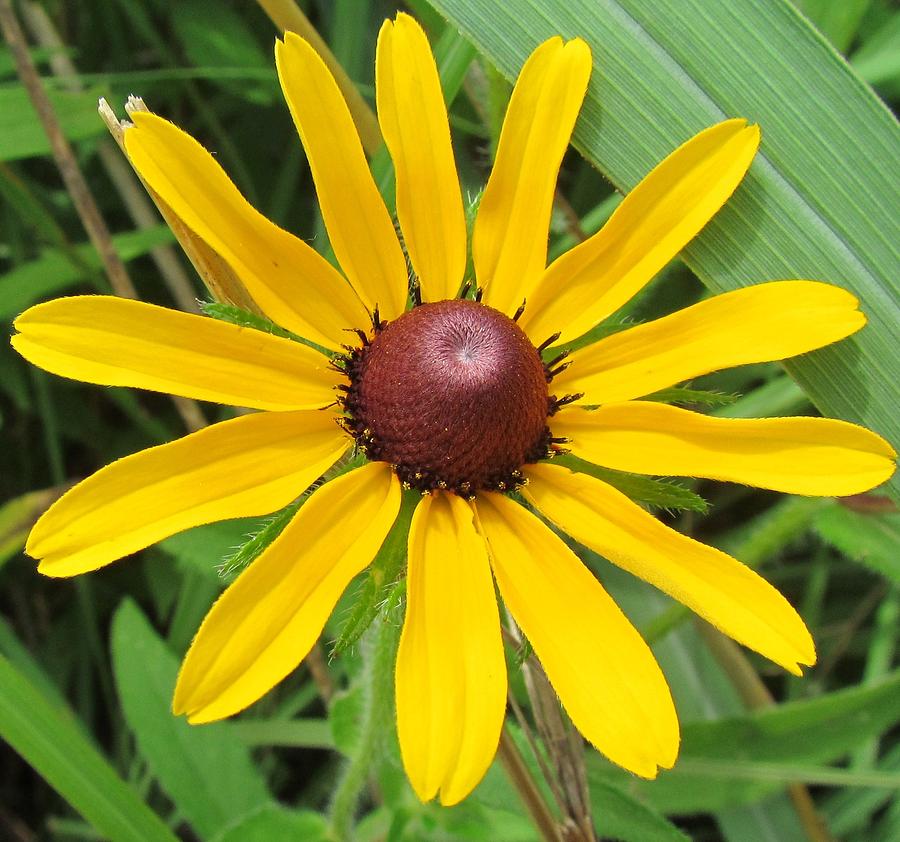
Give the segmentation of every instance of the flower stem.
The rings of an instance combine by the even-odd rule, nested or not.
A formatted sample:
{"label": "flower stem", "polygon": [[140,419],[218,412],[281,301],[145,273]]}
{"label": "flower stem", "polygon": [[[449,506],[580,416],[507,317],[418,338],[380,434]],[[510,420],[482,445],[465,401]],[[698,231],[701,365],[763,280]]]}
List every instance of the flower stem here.
{"label": "flower stem", "polygon": [[522,799],[544,842],[559,842],[560,838],[557,823],[532,777],[518,747],[508,731],[505,727],[501,733],[498,756],[512,783]]}
{"label": "flower stem", "polygon": [[394,610],[399,603],[404,586],[399,583],[389,595],[384,609],[371,632],[372,641],[370,646],[365,648],[364,693],[364,706],[361,716],[359,741],[336,788],[331,807],[331,828],[333,836],[341,842],[349,842],[353,837],[354,818],[360,794],[368,779],[370,770],[377,755],[378,744],[385,730],[385,720],[390,718],[394,667],[400,627],[393,619]]}

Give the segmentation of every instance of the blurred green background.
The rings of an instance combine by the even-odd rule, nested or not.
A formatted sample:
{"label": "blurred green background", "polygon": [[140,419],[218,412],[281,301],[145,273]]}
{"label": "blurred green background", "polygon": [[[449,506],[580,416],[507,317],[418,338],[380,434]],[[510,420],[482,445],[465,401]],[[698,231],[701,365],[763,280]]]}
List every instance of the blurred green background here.
{"label": "blurred green background", "polygon": [[[368,582],[353,585],[327,627],[319,656],[234,722],[193,729],[168,714],[177,663],[224,580],[218,569],[265,521],[230,522],[194,530],[89,576],[61,581],[43,579],[22,550],[29,525],[64,488],[116,458],[184,434],[196,418],[163,396],[88,386],[47,375],[21,361],[4,340],[0,347],[0,732],[14,748],[0,744],[0,840],[193,840],[235,842],[291,839],[418,840],[530,840],[542,837],[499,762],[469,800],[452,809],[418,804],[403,776],[393,732],[389,674],[372,662],[373,638],[403,618],[394,605],[337,658],[327,658]],[[723,484],[685,482],[643,487],[664,520],[755,565],[798,607],[817,640],[820,664],[799,680],[730,645],[651,589],[577,547],[655,648],[674,693],[685,733],[681,761],[655,783],[639,782],[584,751],[596,837],[632,840],[900,840],[900,673],[895,669],[900,601],[900,519],[890,498],[879,492],[845,501],[807,500]],[[201,0],[51,0],[14,4],[52,104],[141,300],[187,309],[209,296],[156,213],[134,217],[142,193],[95,110],[104,96],[120,116],[131,93],[205,143],[257,209],[325,251],[328,246],[306,161],[280,94],[271,56],[277,29],[257,3]],[[612,184],[628,187],[669,147],[635,116],[619,121],[619,105],[641,95],[633,79],[617,73],[631,44],[647,61],[679,56],[653,29],[696,28],[698,63],[708,68],[711,96],[729,100],[729,34],[749,27],[748,45],[799,39],[785,66],[758,71],[800,110],[835,107],[835,141],[823,137],[852,171],[856,155],[867,159],[884,182],[896,181],[897,125],[862,93],[859,107],[895,144],[886,151],[867,147],[867,122],[849,126],[829,73],[855,87],[868,82],[891,109],[900,101],[900,9],[885,0],[804,0],[799,15],[783,2],[762,1],[754,18],[739,17],[745,4],[599,2],[584,26],[622,36],[592,44],[619,98],[586,113],[576,144],[564,163],[551,239],[551,256],[600,226],[618,201]],[[299,3],[367,99],[372,100],[374,48],[380,22],[401,7],[416,14],[429,32],[454,96],[450,115],[464,191],[473,198],[485,182],[508,93],[510,67],[536,43],[529,27],[575,27],[561,3],[549,3],[545,21],[530,3],[447,0],[402,4],[364,0],[311,0]],[[8,47],[0,50],[0,318],[5,336],[23,308],[56,295],[111,291],[65,187]],[[803,414],[837,405],[843,356],[794,370],[807,393],[778,365],[749,366],[698,380],[714,412],[732,416]],[[615,317],[615,324],[639,322],[684,306],[730,281],[699,245]],[[866,204],[894,223],[881,232],[896,254],[898,209],[859,193],[844,199],[861,207],[843,242],[864,244]],[[871,376],[873,394],[896,394],[896,380],[886,382],[895,359],[869,365],[865,353],[845,391],[867,421],[852,388]],[[897,339],[897,262],[872,333]],[[555,804],[517,722],[508,731],[553,813]],[[769,157],[775,167],[791,170],[790,149],[774,127]],[[816,249],[823,235],[800,211],[800,239]],[[797,92],[781,77],[794,71],[825,80]],[[518,670],[511,671],[513,690],[529,721],[529,702]],[[855,79],[810,28],[810,22],[852,66]],[[206,423],[227,417],[227,409],[203,405]],[[797,118],[793,138],[802,147],[809,127]],[[627,149],[627,130],[648,141]],[[703,73],[682,62],[679,72],[699,79]]]}

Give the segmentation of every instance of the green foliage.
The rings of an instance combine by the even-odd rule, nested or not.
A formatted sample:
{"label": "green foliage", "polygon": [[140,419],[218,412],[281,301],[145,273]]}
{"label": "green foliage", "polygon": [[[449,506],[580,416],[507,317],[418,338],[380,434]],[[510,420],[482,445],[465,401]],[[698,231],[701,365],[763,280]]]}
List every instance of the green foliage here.
{"label": "green foliage", "polygon": [[690,511],[705,514],[708,510],[708,503],[701,496],[675,481],[661,480],[606,468],[592,464],[571,454],[557,456],[554,462],[563,466],[588,474],[606,482],[636,501],[655,508],[673,511]]}
{"label": "green foliage", "polygon": [[[0,275],[0,319],[12,319],[33,304],[50,297],[67,292],[87,280],[100,269],[101,263],[93,248],[86,243],[63,250],[55,248],[47,250],[37,258],[25,263],[10,271]],[[112,239],[119,255],[126,262],[146,254],[159,245],[171,243],[174,239],[167,226],[160,225],[150,228],[117,235]],[[104,288],[96,291],[105,292],[109,291]]]}
{"label": "green foliage", "polygon": [[654,810],[638,799],[606,781],[592,781],[591,792],[591,803],[596,815],[601,818],[604,835],[627,842],[687,842],[688,837]]}
{"label": "green foliage", "polygon": [[737,401],[739,396],[715,391],[689,388],[685,387],[672,387],[652,394],[643,399],[673,404],[711,408],[725,407],[733,404]]}
{"label": "green foliage", "polygon": [[125,601],[114,614],[111,638],[113,669],[125,719],[152,774],[183,815],[203,838],[213,838],[243,816],[268,804],[271,800],[259,771],[251,760],[249,751],[225,722],[194,728],[183,718],[172,716],[171,703],[179,663],[132,601]]}
{"label": "green foliage", "polygon": [[285,338],[295,338],[293,334],[277,325],[269,319],[232,305],[213,301],[205,301],[201,303],[201,310],[208,316],[240,326],[258,330]]}
{"label": "green foliage", "polygon": [[328,842],[329,838],[327,824],[320,814],[312,811],[291,811],[271,805],[243,817],[219,834],[212,838],[211,842],[273,842],[273,840],[302,840],[306,842]]}
{"label": "green foliage", "polygon": [[[895,704],[900,687],[900,673],[895,673],[876,685],[839,691],[809,701],[797,702],[739,717],[710,722],[689,723],[684,726],[680,761],[674,770],[655,781],[637,784],[638,791],[657,809],[668,814],[715,811],[756,801],[763,795],[792,781],[859,786],[878,785],[900,790],[900,774],[852,772],[846,774],[819,765],[839,760],[863,741],[894,726],[900,719],[900,708]],[[589,774],[601,780],[626,781],[625,777],[598,757],[588,755]]]}
{"label": "green foliage", "polygon": [[174,842],[175,838],[160,818],[144,805],[138,793],[122,780],[92,743],[70,711],[57,708],[18,670],[5,658],[0,655],[0,736],[27,760],[51,786],[102,833],[117,842]]}
{"label": "green foliage", "polygon": [[301,498],[283,509],[270,518],[263,527],[238,548],[222,562],[219,568],[220,573],[224,579],[230,580],[264,551],[284,529],[299,509],[306,498]]}
{"label": "green foliage", "polygon": [[[499,758],[470,798],[455,808],[419,803],[404,777],[394,725],[392,657],[403,619],[403,568],[413,492],[374,563],[342,596],[316,652],[334,650],[327,662],[309,660],[235,721],[194,728],[170,712],[179,660],[221,589],[274,540],[307,496],[273,515],[201,525],[76,582],[44,579],[22,552],[27,529],[57,491],[119,457],[185,434],[185,421],[165,397],[75,383],[36,372],[0,341],[0,738],[1,822],[42,840],[107,838],[116,842],[268,842],[273,839],[516,842],[543,838]],[[855,339],[787,364],[742,367],[650,396],[728,417],[810,414],[812,405],[896,437],[896,186],[897,125],[861,79],[893,105],[900,101],[900,13],[886,0],[802,0],[799,14],[783,0],[719,4],[696,0],[521,0],[409,0],[434,46],[451,120],[465,203],[473,213],[486,178],[514,74],[538,40],[558,32],[591,40],[596,68],[572,152],[563,163],[550,244],[551,260],[600,227],[621,201],[624,192],[691,133],[724,117],[745,116],[763,127],[763,148],[747,180],[697,240],[629,305],[579,340],[581,344],[671,312],[712,292],[784,277],[810,277],[844,285],[859,294],[870,323]],[[575,548],[647,639],[669,682],[684,727],[679,764],[650,783],[623,774],[585,746],[596,835],[628,841],[819,839],[788,788],[802,783],[830,837],[856,842],[900,839],[897,643],[900,523],[886,498],[871,494],[845,501],[783,497],[738,486],[637,476],[595,468],[566,455],[559,463],[579,466],[652,508],[677,512],[677,527],[759,569],[798,608],[816,639],[820,663],[797,680],[744,650],[726,649],[687,610],[588,551]],[[207,145],[255,206],[329,257],[308,167],[280,94],[271,58],[275,31],[257,4],[188,2],[86,1],[75,8],[43,3],[79,72],[80,94],[49,78],[55,49],[31,48],[64,129],[142,299],[171,307],[175,300],[148,252],[173,241],[158,219],[137,230],[121,187],[109,179],[97,149],[105,131],[95,112],[100,91],[120,113],[126,94],[136,93]],[[0,315],[8,332],[23,309],[54,295],[110,292],[6,48],[0,48]],[[382,18],[399,4],[359,0],[300,2],[366,96],[372,97],[374,44]],[[536,716],[524,687],[522,662],[534,653],[525,641],[506,647],[512,693],[527,722]],[[264,317],[219,303],[206,303],[206,315],[297,341]],[[527,739],[510,714],[508,728],[551,814],[558,807]],[[378,185],[393,208],[393,171],[384,148],[371,159]],[[208,422],[230,417],[230,409],[203,405]],[[361,463],[357,458],[334,468],[329,477]],[[535,735],[541,758],[553,748]]]}
{"label": "green foliage", "polygon": [[900,584],[900,516],[896,511],[864,513],[855,511],[845,505],[834,503],[818,512],[813,521],[814,528],[823,539],[849,557],[891,580],[896,584]]}
{"label": "green foliage", "polygon": [[[0,85],[0,161],[14,161],[30,157],[47,155],[50,151],[49,141],[24,89],[18,83]],[[96,117],[96,104],[101,92],[97,88],[81,93],[50,90],[49,94],[64,134],[69,140],[76,141],[97,137],[106,132],[104,126]]]}
{"label": "green foliage", "polygon": [[366,631],[377,615],[388,603],[392,592],[401,578],[405,567],[409,526],[419,495],[414,492],[406,492],[396,521],[366,574],[356,594],[354,605],[343,623],[332,650],[332,656],[338,656],[354,645]]}

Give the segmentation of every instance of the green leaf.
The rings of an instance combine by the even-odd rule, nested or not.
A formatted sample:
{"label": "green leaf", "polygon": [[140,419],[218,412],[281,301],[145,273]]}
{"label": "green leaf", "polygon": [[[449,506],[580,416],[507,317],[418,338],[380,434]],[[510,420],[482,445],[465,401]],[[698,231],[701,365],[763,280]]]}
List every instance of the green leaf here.
{"label": "green leaf", "polygon": [[231,730],[248,746],[278,746],[300,748],[334,748],[334,741],[330,724],[326,719],[281,719],[261,720],[244,718],[230,723]]}
{"label": "green leaf", "polygon": [[860,23],[870,4],[871,0],[816,0],[803,0],[798,5],[823,34],[827,37],[838,51],[845,53],[857,34]]}
{"label": "green leaf", "polygon": [[404,494],[400,511],[396,520],[369,569],[359,588],[353,605],[341,628],[332,650],[332,656],[340,655],[356,643],[369,627],[386,600],[402,573],[406,559],[409,527],[414,510],[420,498],[418,493],[410,491]]}
{"label": "green leaf", "polygon": [[[0,320],[14,317],[33,304],[49,296],[70,288],[85,280],[86,269],[100,269],[101,262],[94,248],[88,243],[73,247],[73,255],[84,264],[80,267],[70,256],[58,249],[48,249],[39,257],[0,275]],[[119,255],[123,260],[128,261],[147,253],[157,246],[171,242],[173,238],[171,232],[165,224],[151,228],[114,235],[113,242]]]}
{"label": "green leaf", "polygon": [[[886,805],[896,800],[896,794],[887,789],[873,788],[864,791],[847,789],[836,792],[822,804],[821,813],[833,835],[839,839],[849,838],[850,832],[863,830],[872,820],[873,815]],[[876,770],[900,772],[900,744],[896,744],[881,757],[876,766]]]}
{"label": "green leaf", "polygon": [[267,72],[268,83],[246,84],[235,84],[232,79],[212,77],[218,84],[255,102],[264,105],[270,104],[277,95],[276,77],[272,69],[272,59],[258,46],[257,39],[236,11],[225,5],[218,5],[215,10],[215,25],[210,26],[210,6],[206,0],[181,0],[173,9],[172,21],[177,35],[189,60],[194,65]]}
{"label": "green leaf", "polygon": [[269,804],[272,800],[245,744],[229,729],[228,723],[191,727],[184,718],[174,716],[171,710],[171,700],[178,668],[177,660],[156,633],[135,603],[127,600],[117,609],[112,626],[112,655],[115,678],[125,718],[135,737],[141,754],[159,783],[194,829],[203,839],[213,836],[247,813]]}
{"label": "green leaf", "polygon": [[356,753],[360,739],[360,732],[361,722],[364,716],[366,702],[364,686],[357,684],[351,689],[339,692],[332,700],[329,706],[328,719],[332,740],[336,748],[345,755],[352,756]]}
{"label": "green leaf", "polygon": [[[49,155],[51,150],[50,144],[26,91],[19,82],[0,85],[0,161],[11,161],[36,156]],[[47,92],[65,137],[71,141],[78,141],[104,134],[107,130],[97,114],[97,104],[101,91],[97,89],[76,93],[51,89]]]}
{"label": "green leaf", "polygon": [[204,314],[216,319],[224,321],[243,327],[248,327],[285,338],[301,341],[296,335],[280,327],[270,320],[264,317],[230,304],[212,301],[203,301],[200,305]]}
{"label": "green leaf", "polygon": [[[790,4],[781,0],[710,3],[705,0],[525,0],[511,5],[479,0],[434,0],[434,4],[509,77],[515,75],[534,46],[555,34],[584,37],[594,50],[596,67],[574,137],[575,145],[622,190],[628,191],[666,155],[699,130],[726,117],[743,116],[762,125],[763,146],[742,186],[681,256],[715,293],[779,278],[814,278],[844,286],[859,296],[869,324],[853,338],[785,364],[823,412],[861,423],[900,443],[900,416],[896,411],[896,383],[900,381],[900,358],[897,354],[897,247],[895,210],[900,204],[900,181],[884,175],[900,170],[900,144],[895,120],[873,94]],[[827,91],[827,96],[810,96],[810,91]],[[890,487],[900,493],[900,478]]]}
{"label": "green leaf", "polygon": [[[852,775],[816,766],[837,761],[869,739],[893,727],[900,719],[900,707],[897,702],[900,685],[900,670],[879,683],[837,691],[808,701],[799,701],[757,711],[747,715],[708,722],[695,722],[684,725],[680,760],[671,771],[662,773],[656,781],[633,783],[640,795],[661,812],[678,815],[718,810],[755,801],[768,792],[779,789],[792,778],[803,782],[806,773],[812,782],[854,783]],[[589,775],[598,782],[628,780],[597,755],[588,755]],[[898,782],[896,773],[878,771],[870,780],[858,775],[858,784],[889,786]]]}
{"label": "green leaf", "polygon": [[886,24],[852,55],[852,64],[857,73],[869,83],[875,85],[900,81],[900,11],[895,11]]}
{"label": "green leaf", "polygon": [[655,508],[673,511],[693,511],[705,515],[708,511],[708,503],[703,497],[675,481],[656,479],[606,468],[590,463],[571,454],[556,456],[553,462],[597,478],[611,485],[634,500]]}
{"label": "green leaf", "polygon": [[277,538],[297,512],[308,497],[304,497],[290,504],[269,518],[260,529],[221,562],[218,570],[225,581],[229,581],[254,560]]}
{"label": "green leaf", "polygon": [[730,394],[708,390],[683,387],[674,387],[658,391],[642,399],[666,403],[684,405],[695,405],[715,408],[728,406],[734,404],[738,399],[740,395]]}
{"label": "green leaf", "polygon": [[590,785],[590,795],[595,824],[603,838],[611,838],[625,842],[688,842],[688,837],[653,809],[617,787],[605,782],[595,781]]}
{"label": "green leaf", "polygon": [[242,518],[203,525],[172,536],[160,542],[158,547],[174,557],[176,561],[186,569],[199,571],[206,576],[214,579],[224,588],[225,581],[220,573],[221,567],[263,527],[264,521],[259,518]]}
{"label": "green leaf", "polygon": [[248,814],[214,837],[210,842],[275,842],[275,840],[303,840],[303,842],[319,842],[329,839],[327,822],[320,814],[307,810],[294,812],[274,805],[270,805]]}
{"label": "green leaf", "polygon": [[32,491],[8,501],[0,505],[0,569],[16,553],[24,548],[29,531],[39,517],[60,495],[64,489],[58,488]]}
{"label": "green leaf", "polygon": [[106,838],[115,842],[177,842],[176,838],[158,816],[149,809],[130,786],[126,784],[83,732],[68,711],[60,711],[56,704],[47,700],[31,682],[4,657],[0,656],[0,735],[67,801]]}
{"label": "green leaf", "polygon": [[[36,691],[42,695],[46,703],[53,705],[63,716],[70,716],[68,705],[59,688],[47,672],[45,666],[38,661],[30,651],[19,639],[10,624],[0,615],[0,656],[7,658],[12,667],[21,673],[22,677],[30,683]],[[82,726],[79,720],[75,725]]]}
{"label": "green leaf", "polygon": [[813,528],[827,542],[855,561],[864,565],[900,585],[900,512],[866,513],[855,511],[840,503],[834,502],[817,512],[813,520]]}

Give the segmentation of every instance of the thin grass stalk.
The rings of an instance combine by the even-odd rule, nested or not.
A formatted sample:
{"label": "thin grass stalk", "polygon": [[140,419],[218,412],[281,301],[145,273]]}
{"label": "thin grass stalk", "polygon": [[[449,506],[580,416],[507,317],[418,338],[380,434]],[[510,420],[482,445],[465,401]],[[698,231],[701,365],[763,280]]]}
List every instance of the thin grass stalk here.
{"label": "thin grass stalk", "polygon": [[124,298],[138,299],[137,292],[120,257],[115,250],[110,233],[81,171],[72,149],[62,130],[29,52],[26,39],[9,0],[0,0],[0,27],[10,48],[19,77],[33,105],[50,143],[53,157],[81,221],[102,262],[105,271],[116,294]]}
{"label": "thin grass stalk", "polygon": [[[145,193],[141,189],[111,141],[105,140],[97,146],[97,153],[103,167],[119,193],[130,216],[138,229],[146,229],[157,225],[157,217]],[[66,88],[73,91],[83,91],[78,71],[68,53],[63,50],[65,46],[45,10],[35,2],[26,2],[21,8],[24,21],[37,44],[55,50],[48,63],[54,74],[65,83]],[[160,245],[151,250],[151,256],[178,307],[187,312],[200,312],[193,285],[172,247],[168,245]]]}
{"label": "thin grass stalk", "polygon": [[531,776],[526,763],[508,729],[504,728],[501,733],[498,756],[511,782],[519,794],[544,842],[562,842],[555,819]]}

